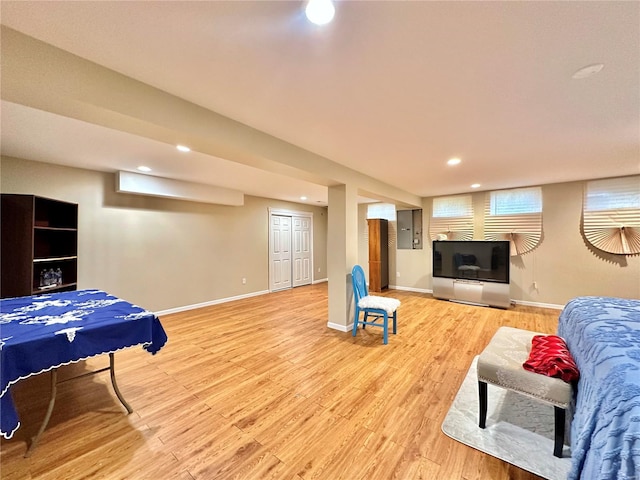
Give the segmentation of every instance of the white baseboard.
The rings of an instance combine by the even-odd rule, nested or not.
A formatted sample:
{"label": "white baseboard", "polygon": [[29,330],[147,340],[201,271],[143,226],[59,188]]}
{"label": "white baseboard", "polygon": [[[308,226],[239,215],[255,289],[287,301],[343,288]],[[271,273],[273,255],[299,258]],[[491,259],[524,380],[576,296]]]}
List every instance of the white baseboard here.
{"label": "white baseboard", "polygon": [[393,289],[397,290],[414,292],[419,293],[433,294],[433,291],[429,289],[425,289],[410,287],[391,285],[389,285],[389,289]]}
{"label": "white baseboard", "polygon": [[[560,310],[564,309],[564,305],[553,304],[547,303],[534,302],[521,300],[515,300],[511,299],[511,303],[527,306]],[[434,292],[430,289],[425,289],[392,285],[389,285],[389,289],[394,289],[403,291],[407,291],[421,293],[431,294]]]}
{"label": "white baseboard", "polygon": [[324,278],[320,279],[314,279],[312,282],[312,284],[316,284],[326,282],[328,282],[328,278]]}
{"label": "white baseboard", "polygon": [[230,297],[223,298],[201,303],[178,307],[160,311],[154,312],[157,316],[164,315],[181,312],[204,307],[225,303],[233,301],[252,297],[266,294],[270,293],[269,290],[264,290],[262,291],[254,292],[246,294]]}
{"label": "white baseboard", "polygon": [[[189,305],[153,312],[158,316],[171,314],[209,306],[220,304],[270,293],[269,290],[264,290],[246,294],[230,297]],[[512,303],[527,306],[560,310],[564,309],[564,305],[515,300],[512,299]],[[393,289],[421,293],[432,294],[432,290],[390,285],[388,289]],[[326,327],[344,332],[352,331],[353,323],[347,326],[328,322]],[[315,283],[327,282],[326,278],[312,281]]]}
{"label": "white baseboard", "polygon": [[353,327],[353,322],[349,325],[345,326],[346,325],[336,324],[331,322],[327,322],[327,327],[333,329],[338,330],[342,332],[348,332],[352,331]]}
{"label": "white baseboard", "polygon": [[553,304],[534,302],[518,300],[513,300],[512,298],[511,302],[517,304],[527,306],[531,306],[535,307],[552,309],[561,310],[564,308],[564,305]]}

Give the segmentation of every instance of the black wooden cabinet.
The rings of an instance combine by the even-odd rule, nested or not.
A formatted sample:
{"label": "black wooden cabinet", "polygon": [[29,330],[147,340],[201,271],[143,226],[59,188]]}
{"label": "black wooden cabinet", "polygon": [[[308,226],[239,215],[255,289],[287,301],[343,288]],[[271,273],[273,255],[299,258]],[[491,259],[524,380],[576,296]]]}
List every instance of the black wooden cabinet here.
{"label": "black wooden cabinet", "polygon": [[77,204],[31,195],[15,194],[2,194],[0,208],[1,234],[0,267],[1,271],[0,284],[0,296],[3,298],[36,294],[51,291],[68,291],[77,289],[78,211]]}

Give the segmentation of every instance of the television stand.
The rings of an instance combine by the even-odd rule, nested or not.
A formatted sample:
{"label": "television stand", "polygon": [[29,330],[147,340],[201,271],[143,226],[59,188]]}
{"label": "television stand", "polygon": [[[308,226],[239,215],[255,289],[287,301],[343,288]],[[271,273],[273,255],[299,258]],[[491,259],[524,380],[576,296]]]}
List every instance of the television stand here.
{"label": "television stand", "polygon": [[508,308],[511,306],[510,292],[510,284],[504,283],[489,282],[470,279],[455,278],[433,277],[433,296],[437,298],[449,300],[467,304]]}

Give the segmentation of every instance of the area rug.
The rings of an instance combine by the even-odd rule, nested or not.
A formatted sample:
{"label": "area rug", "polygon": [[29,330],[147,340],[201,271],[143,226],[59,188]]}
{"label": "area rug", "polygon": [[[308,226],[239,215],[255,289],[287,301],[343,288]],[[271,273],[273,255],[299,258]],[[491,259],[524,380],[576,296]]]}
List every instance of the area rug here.
{"label": "area rug", "polygon": [[486,429],[479,429],[478,424],[478,392],[476,367],[477,356],[471,366],[442,425],[443,432],[453,439],[549,480],[566,480],[571,464],[569,447],[565,445],[562,459],[553,456],[554,411],[552,407],[519,394],[488,384],[488,408]]}

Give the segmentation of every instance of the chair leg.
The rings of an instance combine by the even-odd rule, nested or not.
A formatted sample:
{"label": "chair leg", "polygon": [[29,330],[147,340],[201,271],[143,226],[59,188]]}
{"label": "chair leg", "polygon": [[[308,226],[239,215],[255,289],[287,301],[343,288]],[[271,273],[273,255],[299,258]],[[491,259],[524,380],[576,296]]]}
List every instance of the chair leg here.
{"label": "chair leg", "polygon": [[384,315],[383,332],[383,342],[385,345],[388,344],[388,315],[385,311]]}
{"label": "chair leg", "polygon": [[354,324],[353,322],[352,336],[356,336],[358,324],[360,313],[359,309],[356,305],[355,309]]}
{"label": "chair leg", "polygon": [[397,332],[397,320],[396,313],[398,312],[394,312],[393,315],[393,334],[396,334]]}
{"label": "chair leg", "polygon": [[554,406],[555,428],[554,457],[562,458],[563,447],[564,443],[565,423],[565,409],[560,407]]}
{"label": "chair leg", "polygon": [[365,329],[366,329],[366,323],[368,320],[368,316],[369,314],[366,310],[364,313],[364,317],[363,322],[366,322],[362,324],[362,328]]}
{"label": "chair leg", "polygon": [[479,393],[479,428],[486,428],[487,402],[487,382],[478,381]]}

